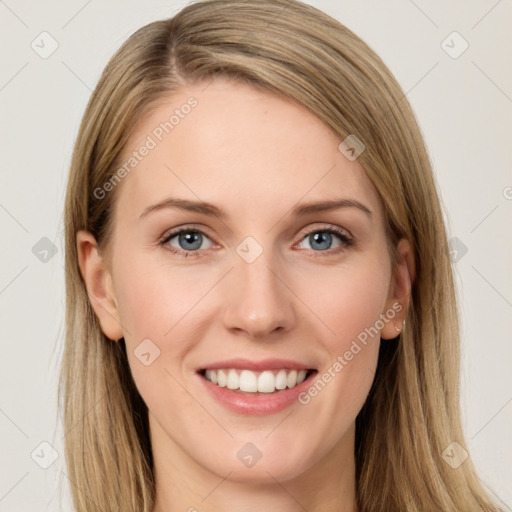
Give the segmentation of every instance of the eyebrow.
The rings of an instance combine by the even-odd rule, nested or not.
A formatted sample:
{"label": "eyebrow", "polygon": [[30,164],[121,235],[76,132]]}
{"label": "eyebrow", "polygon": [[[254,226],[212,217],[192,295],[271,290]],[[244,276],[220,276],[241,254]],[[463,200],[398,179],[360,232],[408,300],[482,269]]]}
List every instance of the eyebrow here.
{"label": "eyebrow", "polygon": [[[175,208],[187,211],[211,216],[215,216],[221,219],[227,219],[227,213],[211,203],[200,201],[194,201],[177,198],[166,198],[166,199],[153,205],[148,206],[139,216],[139,220],[146,216],[151,212],[169,208]],[[339,199],[325,201],[305,203],[299,205],[292,209],[291,216],[301,217],[309,214],[342,208],[353,207],[362,211],[372,218],[373,214],[368,207],[356,200],[343,198]]]}

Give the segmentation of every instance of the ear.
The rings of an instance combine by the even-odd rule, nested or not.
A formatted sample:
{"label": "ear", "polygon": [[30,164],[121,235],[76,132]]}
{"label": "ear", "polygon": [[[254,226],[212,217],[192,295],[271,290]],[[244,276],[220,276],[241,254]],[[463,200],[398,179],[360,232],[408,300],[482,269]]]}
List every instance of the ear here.
{"label": "ear", "polygon": [[386,304],[384,315],[386,311],[395,311],[395,316],[386,323],[381,331],[381,339],[392,339],[397,337],[400,333],[397,329],[402,330],[402,324],[405,318],[411,299],[411,295],[412,285],[415,279],[416,275],[414,255],[409,241],[405,239],[401,239],[397,246],[398,257],[392,276],[389,289],[389,293]]}
{"label": "ear", "polygon": [[90,302],[99,320],[103,332],[110,340],[118,340],[123,337],[123,332],[113,287],[113,282],[104,260],[98,251],[98,247],[95,239],[93,235],[87,231],[82,230],[77,233],[76,239],[79,264],[80,270],[85,283]]}

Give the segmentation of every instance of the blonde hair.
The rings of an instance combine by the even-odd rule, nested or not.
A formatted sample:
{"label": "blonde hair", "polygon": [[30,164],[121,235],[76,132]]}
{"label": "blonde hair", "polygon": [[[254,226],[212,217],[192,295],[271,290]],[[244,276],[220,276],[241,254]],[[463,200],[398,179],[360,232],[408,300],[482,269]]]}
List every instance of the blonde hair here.
{"label": "blonde hair", "polygon": [[80,229],[91,231],[108,260],[113,224],[112,212],[120,186],[98,201],[93,193],[114,175],[123,148],[138,122],[164,97],[195,82],[224,76],[298,102],[324,121],[341,140],[354,133],[367,147],[358,159],[380,195],[384,204],[390,253],[395,263],[397,243],[401,237],[411,241],[416,261],[416,276],[404,330],[396,339],[382,342],[375,380],[365,405],[356,419],[356,493],[359,512],[422,511],[497,511],[478,480],[470,458],[455,469],[445,462],[441,453],[454,441],[464,446],[459,399],[459,321],[445,225],[430,163],[415,116],[401,88],[381,59],[353,32],[324,13],[296,0],[207,0],[189,4],[172,18],[147,24],[130,36],[107,64],[86,108],[73,152],[65,205],[66,332],[59,391],[59,408],[63,408],[66,459],[74,504],[78,512],[90,510],[151,512],[156,497],[146,407],[132,379],[123,338],[117,343],[107,340],[94,313],[78,265],[76,234]]}

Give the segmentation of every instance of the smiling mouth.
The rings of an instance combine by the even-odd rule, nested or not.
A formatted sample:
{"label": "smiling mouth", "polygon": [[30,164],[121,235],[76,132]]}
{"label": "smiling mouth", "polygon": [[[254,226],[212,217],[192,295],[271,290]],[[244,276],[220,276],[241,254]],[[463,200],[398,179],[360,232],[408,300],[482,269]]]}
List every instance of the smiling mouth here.
{"label": "smiling mouth", "polygon": [[224,368],[226,369],[201,369],[197,373],[210,382],[222,388],[223,387],[239,393],[255,395],[264,394],[275,393],[296,387],[319,372],[315,369],[305,369],[299,370],[282,368],[284,369],[279,369],[259,371],[260,372],[244,369]]}

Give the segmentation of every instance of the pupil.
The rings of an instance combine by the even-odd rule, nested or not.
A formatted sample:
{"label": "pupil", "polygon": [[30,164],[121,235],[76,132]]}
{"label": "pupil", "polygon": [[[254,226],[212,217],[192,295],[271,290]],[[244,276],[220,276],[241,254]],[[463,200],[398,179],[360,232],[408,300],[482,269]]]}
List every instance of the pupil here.
{"label": "pupil", "polygon": [[[201,246],[200,239],[200,233],[195,233],[189,232],[181,235],[186,241],[188,245],[187,249],[197,249]],[[193,247],[189,244],[196,242],[196,245],[199,240],[199,244],[197,246]]]}
{"label": "pupil", "polygon": [[322,239],[325,242],[321,249],[327,249],[329,246],[332,236],[330,233],[323,232],[319,232],[312,235],[315,244],[319,242],[322,243]]}

